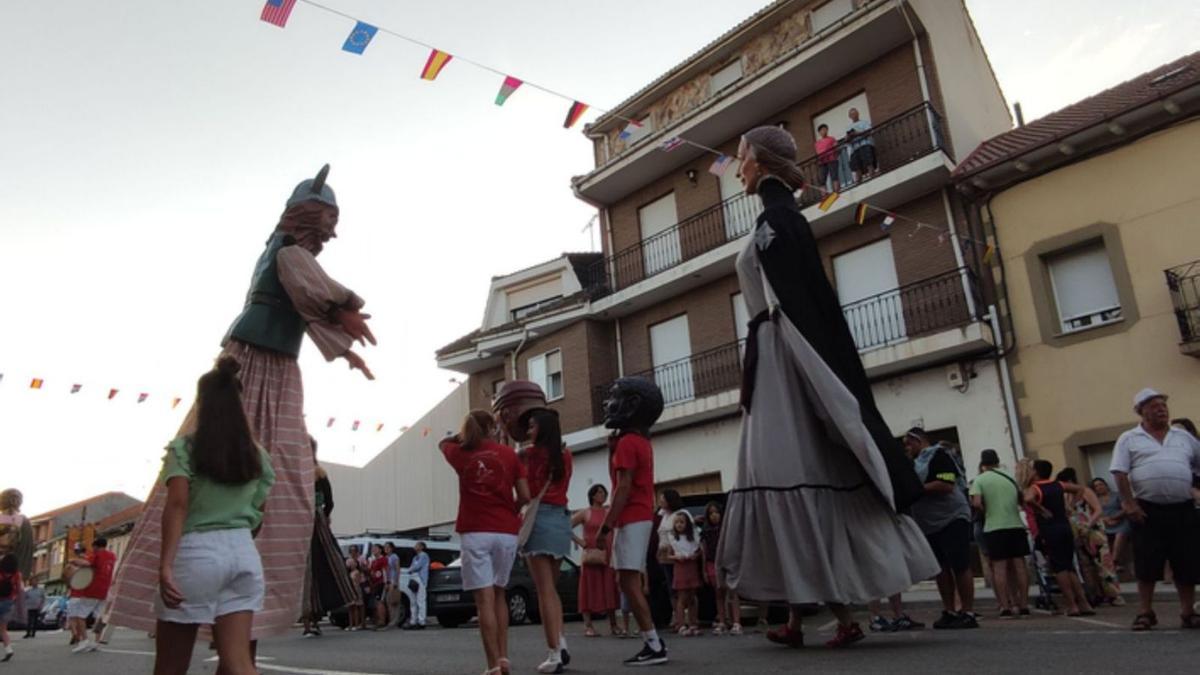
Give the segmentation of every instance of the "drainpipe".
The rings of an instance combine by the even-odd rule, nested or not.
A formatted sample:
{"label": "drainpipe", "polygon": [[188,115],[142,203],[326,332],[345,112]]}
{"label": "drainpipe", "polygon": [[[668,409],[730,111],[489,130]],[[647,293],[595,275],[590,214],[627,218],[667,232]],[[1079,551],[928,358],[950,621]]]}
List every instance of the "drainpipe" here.
{"label": "drainpipe", "polygon": [[932,108],[932,102],[918,37],[910,17],[904,8],[902,0],[897,0],[896,4],[897,8],[904,17],[912,38],[912,42],[917,73],[923,100],[925,104],[925,110],[931,139],[935,144],[938,139]]}
{"label": "drainpipe", "polygon": [[520,379],[518,367],[518,356],[524,347],[529,337],[529,330],[527,327],[523,329],[522,339],[512,353],[511,359],[512,371],[512,380]]}
{"label": "drainpipe", "polygon": [[[1011,436],[1016,454],[1015,458],[1018,462],[1026,457],[1025,449],[1010,376],[1007,355],[1003,355],[999,357],[997,365],[1000,372],[1001,385],[1006,405]],[[992,304],[989,308],[989,317],[994,335],[998,335],[1003,343],[1003,336],[1000,332],[1000,325],[998,317],[998,311],[996,305]]]}
{"label": "drainpipe", "polygon": [[964,270],[965,265],[961,247],[961,243],[957,235],[957,226],[955,222],[947,191],[944,187],[941,194],[948,225],[950,229],[952,246],[955,254],[956,264],[959,269],[964,292],[967,302],[969,314],[972,318],[977,317],[975,301],[970,285],[969,271]]}

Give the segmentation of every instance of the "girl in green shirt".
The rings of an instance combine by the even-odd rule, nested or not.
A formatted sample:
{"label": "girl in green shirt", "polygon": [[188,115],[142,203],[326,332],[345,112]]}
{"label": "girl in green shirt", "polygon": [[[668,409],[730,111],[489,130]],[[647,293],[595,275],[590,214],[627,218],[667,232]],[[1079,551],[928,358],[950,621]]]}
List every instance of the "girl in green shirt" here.
{"label": "girl in green shirt", "polygon": [[264,590],[262,563],[252,538],[262,523],[263,506],[275,478],[269,455],[256,444],[242,407],[238,361],[227,356],[219,358],[215,368],[200,378],[197,390],[197,425],[194,434],[178,437],[168,445],[161,478],[168,491],[162,517],[162,540],[159,577],[160,597],[157,625],[155,675],[187,674],[199,625],[211,624],[222,671],[237,675],[255,674],[250,642],[253,613],[262,609]]}

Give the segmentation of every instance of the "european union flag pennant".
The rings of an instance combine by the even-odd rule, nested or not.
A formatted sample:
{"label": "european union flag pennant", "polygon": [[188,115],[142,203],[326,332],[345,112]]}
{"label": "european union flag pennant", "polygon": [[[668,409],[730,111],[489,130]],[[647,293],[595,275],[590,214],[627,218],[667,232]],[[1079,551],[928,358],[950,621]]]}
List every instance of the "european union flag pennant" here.
{"label": "european union flag pennant", "polygon": [[347,38],[342,48],[345,51],[362,55],[367,47],[375,35],[378,29],[377,27],[358,20],[356,25]]}

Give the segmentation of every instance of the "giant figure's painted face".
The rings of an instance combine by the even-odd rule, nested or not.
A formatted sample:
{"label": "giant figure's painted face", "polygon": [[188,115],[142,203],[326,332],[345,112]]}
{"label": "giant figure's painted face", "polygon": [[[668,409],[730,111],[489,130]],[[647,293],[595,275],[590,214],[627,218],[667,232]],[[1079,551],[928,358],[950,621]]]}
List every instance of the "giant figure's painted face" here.
{"label": "giant figure's painted face", "polygon": [[647,378],[637,377],[625,377],[614,382],[604,403],[604,423],[606,428],[622,430],[627,429],[649,429],[660,417],[664,408],[664,401],[660,388]]}
{"label": "giant figure's painted face", "polygon": [[530,412],[547,406],[545,394],[537,383],[521,380],[507,381],[495,396],[493,404],[493,412],[509,437],[518,442],[525,442],[528,437],[528,417]]}

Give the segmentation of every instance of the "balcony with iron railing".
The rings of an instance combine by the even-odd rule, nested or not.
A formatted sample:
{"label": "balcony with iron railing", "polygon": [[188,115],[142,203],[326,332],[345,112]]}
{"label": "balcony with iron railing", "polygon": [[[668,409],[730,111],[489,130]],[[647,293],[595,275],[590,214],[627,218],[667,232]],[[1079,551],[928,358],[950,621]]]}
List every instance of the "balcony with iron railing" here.
{"label": "balcony with iron railing", "polygon": [[[968,326],[981,326],[980,309],[984,302],[975,275],[964,267],[843,305],[842,310],[869,376],[876,376],[978,351],[990,346],[988,340],[966,334],[956,339],[937,339],[924,343],[927,338],[941,337]],[[740,340],[684,358],[631,374],[652,379],[662,389],[665,405],[669,407],[736,389],[740,383],[744,341]],[[598,425],[603,419],[603,402],[612,383],[605,383],[592,389],[594,420]],[[908,346],[907,350],[886,354],[887,347]]]}
{"label": "balcony with iron railing", "polygon": [[1180,334],[1180,349],[1182,353],[1200,358],[1200,260],[1199,260],[1164,271]]}
{"label": "balcony with iron railing", "polygon": [[[652,236],[599,260],[581,273],[581,283],[597,298],[624,290],[638,283],[663,274],[739,239],[752,231],[762,206],[756,196],[741,193],[705,209]],[[852,142],[843,141],[831,151],[838,166],[839,188],[842,192],[857,189],[869,191],[872,183],[917,160],[943,149],[940,115],[929,104],[922,104],[882,123]],[[850,170],[850,161],[862,143],[871,143],[875,150],[876,169],[870,173],[857,174]],[[811,184],[816,184],[821,174],[819,158],[815,154],[799,164]],[[798,201],[802,208],[819,202],[823,193],[810,187],[802,192]],[[732,247],[718,264],[730,264],[736,252]],[[811,209],[810,220],[823,218],[822,212]],[[854,199],[862,199],[866,194],[858,194]]]}

